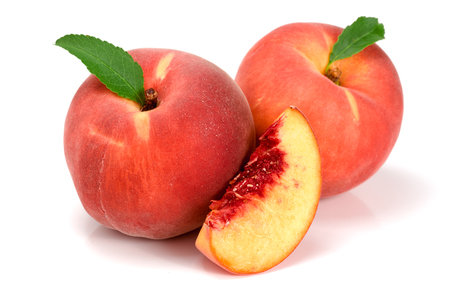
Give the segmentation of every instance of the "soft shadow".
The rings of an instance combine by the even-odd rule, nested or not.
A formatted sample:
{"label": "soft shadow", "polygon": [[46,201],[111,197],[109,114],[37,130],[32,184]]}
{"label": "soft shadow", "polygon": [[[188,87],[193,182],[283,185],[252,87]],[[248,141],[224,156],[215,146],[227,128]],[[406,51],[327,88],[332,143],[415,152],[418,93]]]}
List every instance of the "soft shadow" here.
{"label": "soft shadow", "polygon": [[79,202],[73,207],[71,219],[72,228],[75,234],[82,239],[84,239],[93,232],[101,225],[97,222],[91,217],[87,213]]}
{"label": "soft shadow", "polygon": [[417,210],[428,204],[432,191],[431,184],[418,174],[407,170],[387,166],[383,168],[368,181],[355,189],[352,192],[360,197],[371,209],[377,216],[385,222],[392,222],[406,217],[412,214]]}
{"label": "soft shadow", "polygon": [[198,234],[198,229],[179,236],[163,240],[156,240],[127,236],[115,230],[99,225],[97,229],[93,233],[89,235],[86,241],[92,249],[102,257],[118,263],[146,268],[159,268],[167,270],[172,265],[190,268],[194,268],[201,256],[195,245],[195,240]]}
{"label": "soft shadow", "polygon": [[365,183],[351,191],[333,197],[321,199],[315,218],[309,230],[303,240],[289,258],[284,261],[279,267],[288,267],[311,260],[317,259],[335,251],[360,234],[366,234],[371,231],[379,230],[382,225],[387,227],[391,223],[407,217],[425,205],[431,192],[430,186],[418,175],[404,170],[392,167],[384,167]]}
{"label": "soft shadow", "polygon": [[199,229],[187,233],[173,238],[162,240],[154,240],[129,236],[103,226],[90,217],[82,208],[77,208],[73,211],[72,222],[72,226],[75,232],[93,252],[102,258],[116,263],[129,265],[146,268],[150,267],[155,268],[161,268],[167,270],[172,265],[179,267],[193,268],[198,269],[203,255],[196,249],[195,242]]}

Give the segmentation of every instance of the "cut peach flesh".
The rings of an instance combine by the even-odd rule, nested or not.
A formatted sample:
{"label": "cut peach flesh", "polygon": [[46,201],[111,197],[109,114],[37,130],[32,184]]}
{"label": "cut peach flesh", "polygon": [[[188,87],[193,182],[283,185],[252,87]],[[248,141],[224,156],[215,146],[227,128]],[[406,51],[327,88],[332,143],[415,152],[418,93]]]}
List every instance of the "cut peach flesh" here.
{"label": "cut peach flesh", "polygon": [[[320,196],[321,182],[320,155],[315,137],[306,119],[298,109],[290,107],[281,115],[269,130],[273,130],[265,137],[275,135],[279,142],[274,146],[282,154],[277,158],[278,162],[283,165],[279,172],[273,172],[272,177],[266,183],[262,183],[262,190],[249,189],[246,193],[238,194],[238,199],[227,201],[223,199],[211,205],[212,210],[202,227],[196,242],[197,248],[211,260],[223,268],[233,273],[244,274],[263,272],[278,264],[292,253],[306,233],[315,215]],[[234,180],[226,193],[233,193]],[[255,152],[261,151],[262,144]]]}

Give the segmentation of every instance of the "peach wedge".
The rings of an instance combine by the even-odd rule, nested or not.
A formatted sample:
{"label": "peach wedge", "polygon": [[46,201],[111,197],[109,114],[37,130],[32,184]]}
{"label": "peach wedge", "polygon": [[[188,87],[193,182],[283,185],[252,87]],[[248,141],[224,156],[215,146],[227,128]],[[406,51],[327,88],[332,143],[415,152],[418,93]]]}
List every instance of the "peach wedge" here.
{"label": "peach wedge", "polygon": [[213,262],[231,273],[240,274],[260,273],[277,265],[291,254],[303,238],[314,218],[321,193],[321,165],[319,149],[312,129],[303,114],[295,107],[291,106],[282,113],[260,138],[260,143],[243,170],[231,181],[222,199],[212,202],[210,206],[211,210],[202,226],[196,241],[196,247]]}

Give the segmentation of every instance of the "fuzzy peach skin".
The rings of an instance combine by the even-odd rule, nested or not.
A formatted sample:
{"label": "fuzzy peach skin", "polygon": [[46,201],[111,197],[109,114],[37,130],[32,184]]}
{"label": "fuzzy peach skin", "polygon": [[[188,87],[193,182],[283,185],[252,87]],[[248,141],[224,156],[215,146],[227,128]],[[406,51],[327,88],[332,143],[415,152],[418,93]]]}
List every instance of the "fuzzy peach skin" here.
{"label": "fuzzy peach skin", "polygon": [[394,146],[399,135],[403,112],[403,94],[400,80],[394,65],[384,51],[375,43],[352,57],[333,63],[330,68],[338,67],[342,72],[339,86],[324,76],[329,56],[342,28],[325,24],[311,23],[295,23],[279,27],[265,36],[252,47],[242,61],[235,79],[248,99],[254,118],[257,136],[261,135],[281,112],[289,105],[295,105],[305,114],[313,129],[319,144],[322,157],[322,197],[336,195],[354,188],[372,176],[385,162]]}
{"label": "fuzzy peach skin", "polygon": [[182,234],[201,226],[207,214],[210,199],[220,198],[226,188],[228,180],[236,174],[254,149],[255,133],[251,112],[244,95],[232,78],[215,65],[197,56],[179,51],[163,49],[137,49],[129,52],[141,66],[144,73],[145,89],[154,88],[158,93],[159,105],[155,109],[141,112],[138,104],[118,96],[110,91],[93,75],[89,76],[76,93],[70,106],[65,123],[64,138],[64,147],[67,164],[79,197],[86,211],[99,223],[128,235],[156,239],[164,239]]}

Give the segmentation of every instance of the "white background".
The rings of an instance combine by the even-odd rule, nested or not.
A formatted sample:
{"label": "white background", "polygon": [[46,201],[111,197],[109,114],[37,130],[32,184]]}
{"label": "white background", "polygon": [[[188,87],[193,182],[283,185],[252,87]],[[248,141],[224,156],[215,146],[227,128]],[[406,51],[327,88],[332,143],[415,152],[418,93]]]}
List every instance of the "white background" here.
{"label": "white background", "polygon": [[[1,4],[0,15],[1,44],[0,169],[0,242],[0,299],[173,299],[189,297],[193,299],[383,299],[450,299],[449,231],[450,227],[449,165],[449,35],[448,10],[442,1],[401,2],[391,1],[164,1],[90,1],[16,1],[12,4]],[[273,29],[290,22],[320,22],[346,27],[360,16],[376,16],[386,29],[386,39],[378,43],[388,54],[396,66],[403,84],[405,108],[401,134],[391,156],[378,173],[365,183],[345,194],[321,201],[315,220],[303,241],[289,258],[268,272],[250,276],[235,276],[217,267],[195,249],[196,232],[168,240],[156,241],[129,237],[100,226],[84,212],[65,163],[62,143],[64,119],[73,95],[89,73],[79,60],[54,44],[59,37],[71,33],[90,34],[128,50],[143,47],[173,48],[193,53],[213,62],[234,77],[241,59],[255,42]]]}

